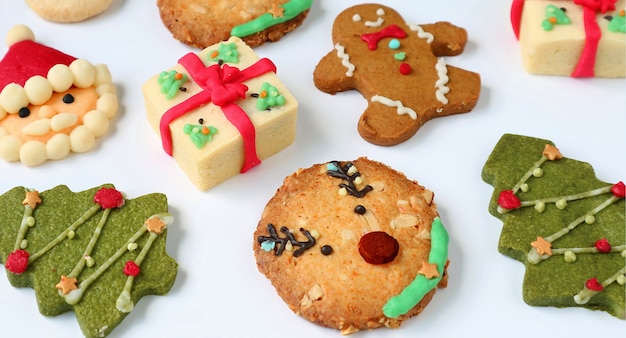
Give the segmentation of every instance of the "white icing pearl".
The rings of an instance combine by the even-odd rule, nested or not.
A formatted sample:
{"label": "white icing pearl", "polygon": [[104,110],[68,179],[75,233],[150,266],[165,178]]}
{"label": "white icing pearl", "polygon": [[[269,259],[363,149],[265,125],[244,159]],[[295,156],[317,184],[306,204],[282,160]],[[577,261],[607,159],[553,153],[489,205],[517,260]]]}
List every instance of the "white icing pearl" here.
{"label": "white icing pearl", "polygon": [[70,135],[70,142],[71,150],[74,152],[80,153],[88,151],[94,147],[95,141],[95,137],[92,132],[88,128],[83,125],[80,125],[73,130]]}
{"label": "white icing pearl", "polygon": [[37,166],[43,163],[47,158],[46,146],[43,142],[35,141],[28,141],[21,147],[19,151],[19,155],[21,162],[28,166],[32,167]]}
{"label": "white icing pearl", "polygon": [[8,31],[5,42],[7,47],[9,47],[18,42],[23,41],[28,41],[26,40],[34,41],[35,37],[31,29],[27,25],[19,24],[14,26]]}
{"label": "white icing pearl", "polygon": [[96,109],[89,112],[83,117],[83,124],[92,131],[95,137],[100,137],[104,135],[108,129],[109,125],[109,119],[105,115],[105,113],[100,110]]}
{"label": "white icing pearl", "polygon": [[65,134],[57,134],[50,138],[46,146],[47,157],[52,160],[56,160],[64,158],[69,154],[70,150],[70,139],[69,135]]}
{"label": "white icing pearl", "polygon": [[50,130],[50,120],[48,119],[41,119],[32,122],[22,128],[22,132],[27,135],[34,136],[38,136],[43,135],[49,132]]}
{"label": "white icing pearl", "polygon": [[9,83],[0,93],[0,103],[3,107],[8,113],[16,113],[22,108],[28,106],[29,102],[25,91],[22,87],[15,83]]}
{"label": "white icing pearl", "polygon": [[106,93],[99,97],[96,103],[96,109],[102,111],[108,119],[112,119],[116,114],[119,108],[118,99],[116,95],[110,93]]}
{"label": "white icing pearl", "polygon": [[0,157],[7,161],[18,161],[20,158],[19,151],[23,143],[20,138],[14,135],[9,135],[0,139]]}
{"label": "white icing pearl", "polygon": [[93,85],[95,81],[96,77],[96,68],[88,61],[84,59],[77,59],[70,64],[70,69],[74,77],[74,85],[79,88],[87,88]]}
{"label": "white icing pearl", "polygon": [[24,89],[26,94],[28,98],[30,103],[34,105],[41,105],[47,102],[51,98],[53,91],[53,89],[49,81],[43,77],[38,75],[32,77],[25,82]]}
{"label": "white icing pearl", "polygon": [[52,87],[55,92],[65,92],[73,85],[74,79],[72,72],[68,66],[61,64],[57,64],[51,68],[48,72],[47,77]]}

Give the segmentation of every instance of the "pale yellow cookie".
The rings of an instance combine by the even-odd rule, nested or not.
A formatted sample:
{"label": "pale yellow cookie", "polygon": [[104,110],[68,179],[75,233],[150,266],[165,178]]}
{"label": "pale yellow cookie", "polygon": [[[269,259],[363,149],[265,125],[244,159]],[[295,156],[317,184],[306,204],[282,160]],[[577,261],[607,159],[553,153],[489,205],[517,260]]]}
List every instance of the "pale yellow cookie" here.
{"label": "pale yellow cookie", "polygon": [[112,4],[113,0],[26,0],[27,5],[38,15],[47,20],[57,22],[75,22],[82,21],[97,15],[103,12]]}

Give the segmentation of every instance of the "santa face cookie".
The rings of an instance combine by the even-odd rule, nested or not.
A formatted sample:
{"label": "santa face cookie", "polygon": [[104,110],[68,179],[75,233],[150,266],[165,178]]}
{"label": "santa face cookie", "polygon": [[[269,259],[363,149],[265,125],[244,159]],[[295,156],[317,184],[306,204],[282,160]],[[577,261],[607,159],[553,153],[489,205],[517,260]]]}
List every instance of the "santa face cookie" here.
{"label": "santa face cookie", "polygon": [[378,4],[364,4],[345,9],[335,20],[332,33],[334,49],[321,59],[314,72],[314,81],[317,88],[331,94],[354,89],[360,92],[368,102],[368,106],[361,116],[358,125],[358,131],[365,140],[378,145],[396,145],[412,137],[425,122],[436,117],[468,112],[476,105],[480,92],[480,78],[478,74],[448,65],[443,56],[457,55],[463,52],[467,39],[466,31],[447,22],[423,25],[408,24],[394,9]]}
{"label": "santa face cookie", "polygon": [[12,28],[7,37],[10,47],[6,55],[0,62],[0,157],[8,161],[20,161],[28,166],[37,166],[48,160],[56,160],[66,157],[70,152],[83,153],[93,148],[96,138],[103,136],[107,132],[110,120],[116,115],[118,108],[116,89],[112,82],[110,73],[106,65],[93,65],[86,60],[76,58],[35,42],[33,32],[27,26],[19,25]]}
{"label": "santa face cookie", "polygon": [[283,184],[266,206],[254,235],[254,251],[259,270],[269,278],[280,296],[294,312],[315,323],[340,330],[344,334],[381,327],[397,328],[404,320],[420,313],[433,297],[436,288],[447,286],[447,255],[448,235],[438,215],[432,192],[385,165],[365,158],[360,158],[351,162],[332,161],[299,170],[285,179]]}

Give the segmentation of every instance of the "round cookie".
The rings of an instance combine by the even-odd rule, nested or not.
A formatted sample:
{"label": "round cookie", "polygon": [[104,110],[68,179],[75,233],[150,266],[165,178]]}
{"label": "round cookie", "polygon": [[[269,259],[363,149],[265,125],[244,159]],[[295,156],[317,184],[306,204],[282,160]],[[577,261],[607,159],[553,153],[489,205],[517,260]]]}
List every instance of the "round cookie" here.
{"label": "round cookie", "polygon": [[177,0],[158,0],[157,3],[162,21],[167,28],[177,40],[194,47],[203,48],[228,39],[231,35],[242,38],[250,47],[255,47],[267,41],[277,41],[287,33],[301,25],[308,13],[313,0],[289,0],[269,1],[247,0],[189,0],[185,1]]}
{"label": "round cookie", "polygon": [[333,161],[298,170],[287,178],[266,206],[254,235],[254,251],[259,271],[269,278],[280,296],[294,312],[315,323],[340,330],[342,334],[381,327],[397,328],[405,320],[420,313],[432,298],[437,287],[447,287],[447,255],[448,235],[439,218],[432,192],[384,164],[363,157],[351,162]]}
{"label": "round cookie", "polygon": [[27,5],[38,15],[47,20],[55,22],[77,22],[82,21],[102,13],[112,4],[113,0],[26,0]]}

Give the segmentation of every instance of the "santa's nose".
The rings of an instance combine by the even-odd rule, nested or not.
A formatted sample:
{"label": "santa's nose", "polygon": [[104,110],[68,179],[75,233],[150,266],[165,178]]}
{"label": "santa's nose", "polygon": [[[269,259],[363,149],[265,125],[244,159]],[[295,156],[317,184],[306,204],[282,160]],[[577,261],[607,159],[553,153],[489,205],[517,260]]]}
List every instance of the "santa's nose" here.
{"label": "santa's nose", "polygon": [[40,118],[49,119],[58,114],[58,112],[52,106],[48,105],[44,105],[40,107],[39,112],[39,116]]}

